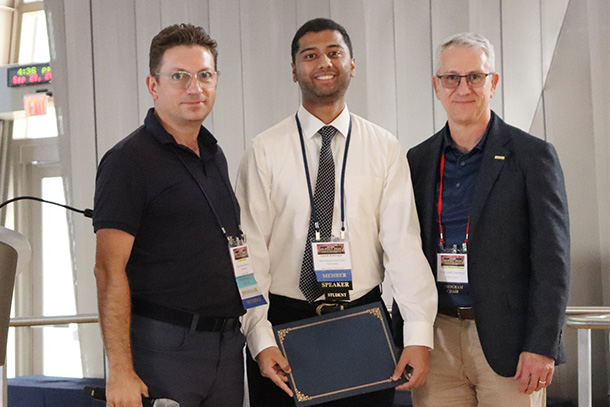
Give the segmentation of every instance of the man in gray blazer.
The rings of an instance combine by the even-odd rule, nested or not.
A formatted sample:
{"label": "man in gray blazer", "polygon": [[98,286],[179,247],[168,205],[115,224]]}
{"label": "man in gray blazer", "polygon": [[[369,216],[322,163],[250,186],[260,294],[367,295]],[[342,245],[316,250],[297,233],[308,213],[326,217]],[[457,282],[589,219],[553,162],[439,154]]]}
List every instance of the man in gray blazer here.
{"label": "man in gray blazer", "polygon": [[492,405],[498,407],[545,406],[546,387],[551,383],[555,365],[563,361],[560,340],[568,293],[570,260],[569,255],[570,245],[567,201],[563,176],[556,152],[552,145],[507,124],[490,109],[489,103],[495,92],[499,77],[494,71],[494,52],[488,40],[478,34],[464,33],[448,38],[437,48],[437,73],[433,78],[434,91],[447,112],[448,122],[442,130],[408,152],[424,251],[435,275],[439,292],[439,314],[435,323],[435,347],[430,356],[430,372],[425,385],[413,391],[414,405],[434,407]]}

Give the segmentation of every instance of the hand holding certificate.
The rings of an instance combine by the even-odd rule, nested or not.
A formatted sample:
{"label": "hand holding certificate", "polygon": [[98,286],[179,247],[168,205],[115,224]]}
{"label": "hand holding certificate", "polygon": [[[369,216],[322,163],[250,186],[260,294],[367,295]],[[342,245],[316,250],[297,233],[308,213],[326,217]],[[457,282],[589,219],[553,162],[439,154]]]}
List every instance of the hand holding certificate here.
{"label": "hand holding certificate", "polygon": [[392,380],[397,361],[384,306],[381,302],[375,303],[317,317],[280,325],[274,327],[276,338],[280,349],[292,367],[289,377],[289,383],[293,391],[296,406],[307,406],[396,386],[406,382],[404,377],[397,381]]}

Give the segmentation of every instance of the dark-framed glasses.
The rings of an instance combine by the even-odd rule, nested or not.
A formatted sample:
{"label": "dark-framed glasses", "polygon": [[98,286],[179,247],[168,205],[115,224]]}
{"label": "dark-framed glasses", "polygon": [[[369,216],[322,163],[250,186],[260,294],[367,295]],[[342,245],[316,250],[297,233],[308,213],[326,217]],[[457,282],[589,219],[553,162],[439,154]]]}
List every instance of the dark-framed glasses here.
{"label": "dark-framed glasses", "polygon": [[475,88],[483,86],[486,80],[487,76],[493,75],[493,72],[487,73],[475,73],[477,72],[464,75],[453,74],[439,75],[435,76],[440,79],[441,83],[444,88],[453,89],[458,87],[462,78],[466,79],[468,85]]}
{"label": "dark-framed glasses", "polygon": [[[174,86],[184,89],[188,89],[192,82],[193,74],[185,71],[178,71],[174,72],[157,72],[156,75],[166,76],[169,78],[169,82]],[[194,74],[197,79],[197,81],[202,88],[211,88],[216,85],[220,72],[216,71],[206,71],[204,70]]]}

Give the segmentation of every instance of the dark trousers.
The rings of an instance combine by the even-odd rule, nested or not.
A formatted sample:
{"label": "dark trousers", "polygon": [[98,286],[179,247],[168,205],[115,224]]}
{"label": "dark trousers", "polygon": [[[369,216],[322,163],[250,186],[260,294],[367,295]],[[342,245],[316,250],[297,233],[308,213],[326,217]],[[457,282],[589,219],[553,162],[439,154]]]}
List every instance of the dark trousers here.
{"label": "dark trousers", "polygon": [[[267,378],[261,376],[258,365],[249,352],[246,357],[247,363],[248,384],[250,403],[250,407],[295,407],[295,402],[288,395]],[[274,325],[281,324],[316,316],[315,308],[317,304],[310,304],[305,301],[299,301],[276,295],[270,294],[270,303],[268,315],[269,321]],[[392,388],[321,404],[317,406],[330,407],[392,407],[394,399],[394,389]],[[380,291],[376,289],[362,298],[353,302],[351,306],[362,305],[381,300]]]}
{"label": "dark trousers", "polygon": [[189,332],[189,329],[139,316],[132,315],[131,334],[133,361],[136,372],[148,387],[150,396],[154,398],[169,398],[179,402],[181,407],[242,407],[244,382],[243,347],[246,339],[239,330],[224,332]]}

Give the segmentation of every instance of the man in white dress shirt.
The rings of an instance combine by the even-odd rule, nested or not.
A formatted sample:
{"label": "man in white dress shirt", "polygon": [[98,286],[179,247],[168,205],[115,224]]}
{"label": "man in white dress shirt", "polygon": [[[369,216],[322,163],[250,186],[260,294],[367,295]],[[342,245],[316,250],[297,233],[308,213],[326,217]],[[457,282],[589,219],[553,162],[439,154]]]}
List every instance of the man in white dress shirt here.
{"label": "man in white dress shirt", "polygon": [[[297,113],[257,136],[243,158],[238,175],[236,194],[242,208],[242,225],[249,242],[256,278],[269,300],[269,306],[254,307],[242,318],[249,349],[248,374],[251,407],[294,406],[292,392],[286,383],[290,367],[277,346],[271,326],[313,316],[320,312],[363,304],[381,300],[380,287],[386,271],[391,277],[394,296],[406,321],[404,327],[405,346],[395,372],[387,372],[397,381],[409,364],[413,369],[412,378],[398,389],[411,389],[424,383],[428,370],[428,353],[433,345],[433,322],[436,314],[437,294],[432,274],[421,249],[420,230],[414,202],[407,160],[398,140],[387,131],[349,112],[345,102],[345,94],[356,69],[350,39],[344,28],[332,20],[319,18],[307,22],[296,33],[292,43],[292,79],[300,85],[302,101]],[[311,253],[305,250],[315,231],[319,233],[325,215],[318,184],[331,183],[329,232],[333,238],[342,237],[350,246],[351,277],[339,285],[349,286],[349,290],[328,290],[321,280],[309,280],[302,276]],[[392,406],[394,388],[327,403],[324,406]],[[330,177],[320,176],[327,168],[323,142],[334,163]],[[331,125],[330,142],[321,140]]]}

